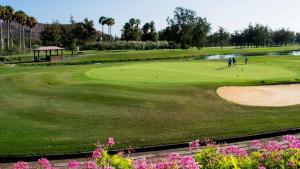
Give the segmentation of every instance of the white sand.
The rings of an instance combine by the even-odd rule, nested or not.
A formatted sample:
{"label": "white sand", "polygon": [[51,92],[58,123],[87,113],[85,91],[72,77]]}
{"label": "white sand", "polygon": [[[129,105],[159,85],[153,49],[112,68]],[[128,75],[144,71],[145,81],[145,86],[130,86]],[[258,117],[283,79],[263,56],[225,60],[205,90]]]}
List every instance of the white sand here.
{"label": "white sand", "polygon": [[221,87],[217,89],[217,94],[221,97],[228,101],[243,105],[254,106],[278,107],[290,106],[300,104],[300,84],[294,84],[290,85],[273,85],[259,86],[241,87],[235,86]]}

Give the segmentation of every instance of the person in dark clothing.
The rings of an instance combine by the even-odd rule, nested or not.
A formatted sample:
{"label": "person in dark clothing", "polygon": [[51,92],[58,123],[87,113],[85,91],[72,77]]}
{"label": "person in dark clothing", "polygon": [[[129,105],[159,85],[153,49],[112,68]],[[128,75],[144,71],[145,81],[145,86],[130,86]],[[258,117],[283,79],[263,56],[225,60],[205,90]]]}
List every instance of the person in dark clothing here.
{"label": "person in dark clothing", "polygon": [[232,63],[232,58],[230,56],[228,59],[228,67],[231,67]]}
{"label": "person in dark clothing", "polygon": [[245,60],[243,61],[245,61],[245,65],[249,64],[248,63],[248,56],[245,56]]}
{"label": "person in dark clothing", "polygon": [[234,57],[232,58],[233,66],[237,65],[236,64],[236,58]]}

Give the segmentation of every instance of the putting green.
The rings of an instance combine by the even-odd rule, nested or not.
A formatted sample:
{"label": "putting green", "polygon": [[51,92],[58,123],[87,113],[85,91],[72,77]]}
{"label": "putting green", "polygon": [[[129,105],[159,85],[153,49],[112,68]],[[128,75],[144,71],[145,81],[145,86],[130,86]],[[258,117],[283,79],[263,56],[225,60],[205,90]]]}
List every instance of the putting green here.
{"label": "putting green", "polygon": [[131,82],[146,83],[186,83],[209,82],[225,82],[262,80],[283,78],[287,78],[292,77],[297,75],[295,72],[287,70],[283,68],[264,64],[246,65],[238,65],[235,67],[228,68],[224,62],[200,62],[194,61],[192,62],[163,62],[151,63],[129,64],[120,66],[112,67],[100,68],[92,69],[86,72],[87,76],[109,83]]}

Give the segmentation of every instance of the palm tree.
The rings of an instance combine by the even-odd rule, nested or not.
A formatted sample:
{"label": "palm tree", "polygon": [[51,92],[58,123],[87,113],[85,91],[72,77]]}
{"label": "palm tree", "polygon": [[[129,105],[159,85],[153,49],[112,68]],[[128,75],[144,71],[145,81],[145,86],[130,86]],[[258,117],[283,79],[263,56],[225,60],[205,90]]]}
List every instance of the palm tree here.
{"label": "palm tree", "polygon": [[14,16],[14,20],[19,24],[19,50],[21,53],[22,47],[22,27],[21,25],[23,24],[24,16],[26,15],[25,12],[21,11],[17,11]]}
{"label": "palm tree", "polygon": [[104,36],[104,26],[106,23],[106,17],[102,16],[101,16],[99,20],[99,22],[102,26],[102,32],[101,36],[102,34],[101,41],[102,43]]}
{"label": "palm tree", "polygon": [[10,48],[10,34],[11,30],[10,25],[13,18],[14,13],[14,9],[10,6],[5,6],[4,9],[4,19],[7,25],[7,48]]}
{"label": "palm tree", "polygon": [[30,29],[29,45],[29,47],[31,52],[32,46],[31,42],[32,40],[32,28],[36,26],[38,23],[36,19],[37,18],[35,18],[31,16],[29,18],[28,16],[27,25]]}
{"label": "palm tree", "polygon": [[25,38],[25,27],[27,23],[28,17],[29,16],[25,14],[22,19],[21,26],[22,24],[22,28],[23,40],[23,47],[24,53],[26,51]]}
{"label": "palm tree", "polygon": [[112,26],[115,24],[115,20],[112,18],[108,18],[107,20],[107,24],[109,29],[110,41],[112,41],[112,37],[111,30]]}
{"label": "palm tree", "polygon": [[2,32],[3,32],[2,26],[2,22],[4,19],[4,7],[0,5],[0,37],[1,35],[0,40],[1,46],[1,50],[2,52],[4,47],[3,40],[3,36]]}

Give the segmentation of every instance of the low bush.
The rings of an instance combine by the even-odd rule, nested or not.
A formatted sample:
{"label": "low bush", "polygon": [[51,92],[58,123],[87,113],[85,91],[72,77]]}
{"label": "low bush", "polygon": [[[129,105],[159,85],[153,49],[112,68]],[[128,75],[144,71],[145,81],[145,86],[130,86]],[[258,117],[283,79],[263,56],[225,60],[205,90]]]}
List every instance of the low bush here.
{"label": "low bush", "polygon": [[[235,146],[223,146],[214,144],[211,142],[207,142],[205,147],[200,147],[200,142],[197,140],[190,143],[190,151],[194,151],[196,152],[194,156],[190,155],[186,155],[182,156],[177,153],[172,153],[163,158],[150,161],[142,160],[132,160],[128,155],[126,158],[123,152],[113,155],[108,154],[108,149],[115,144],[114,139],[109,137],[107,144],[98,144],[92,155],[94,161],[86,162],[81,164],[78,162],[73,160],[68,162],[65,168],[70,169],[147,169],[220,169],[288,169],[296,169],[300,168],[300,140],[292,135],[287,135],[283,137],[282,142],[272,141],[264,142],[257,140],[250,142],[248,150]],[[55,169],[47,159],[43,158],[38,160],[38,164],[41,169]],[[29,169],[28,163],[20,161],[14,165],[14,169]]]}
{"label": "low bush", "polygon": [[118,41],[114,42],[89,43],[83,46],[82,47],[83,50],[147,50],[160,49],[164,49],[177,48],[174,45],[170,46],[169,42],[165,41],[159,41],[155,42],[149,41],[145,42],[139,41]]}

